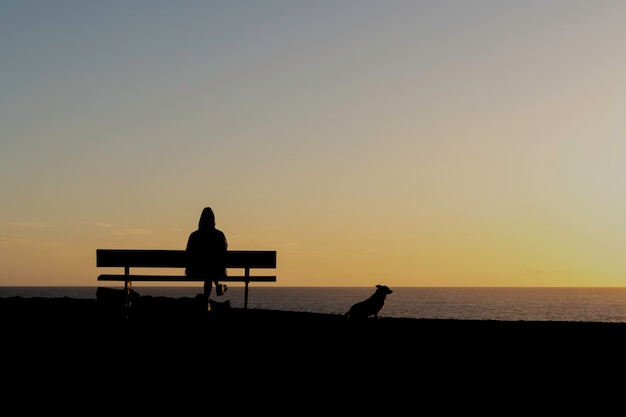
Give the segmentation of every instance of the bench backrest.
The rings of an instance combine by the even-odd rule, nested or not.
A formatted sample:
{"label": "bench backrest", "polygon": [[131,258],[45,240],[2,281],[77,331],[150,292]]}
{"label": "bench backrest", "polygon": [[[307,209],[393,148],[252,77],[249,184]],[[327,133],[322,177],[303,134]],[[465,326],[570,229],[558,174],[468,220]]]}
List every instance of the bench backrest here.
{"label": "bench backrest", "polygon": [[[185,250],[154,250],[132,249],[96,249],[96,261],[97,267],[135,267],[158,268],[184,268],[186,265],[186,255]],[[276,251],[250,250],[229,250],[227,253],[227,268],[276,268]]]}

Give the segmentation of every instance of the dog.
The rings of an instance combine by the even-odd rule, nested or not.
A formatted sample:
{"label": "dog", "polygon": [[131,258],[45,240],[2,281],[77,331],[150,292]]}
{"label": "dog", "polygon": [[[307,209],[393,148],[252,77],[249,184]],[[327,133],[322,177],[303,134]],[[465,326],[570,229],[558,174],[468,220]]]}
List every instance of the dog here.
{"label": "dog", "polygon": [[348,312],[344,315],[352,319],[365,319],[371,316],[378,318],[379,313],[385,304],[387,295],[394,293],[388,286],[382,285],[376,285],[376,292],[367,299],[352,305]]}

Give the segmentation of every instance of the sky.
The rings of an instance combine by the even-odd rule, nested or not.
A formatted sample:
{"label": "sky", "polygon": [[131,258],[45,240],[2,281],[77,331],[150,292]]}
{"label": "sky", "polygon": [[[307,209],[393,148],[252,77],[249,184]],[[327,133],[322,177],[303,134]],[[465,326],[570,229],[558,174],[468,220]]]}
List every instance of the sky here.
{"label": "sky", "polygon": [[0,8],[0,286],[98,286],[97,275],[108,272],[95,266],[96,249],[183,249],[205,206],[213,207],[218,228],[226,234],[230,250],[277,250],[276,286],[496,286],[501,287],[626,286],[626,24],[626,1],[445,0],[439,1],[239,1],[72,1],[4,0]]}

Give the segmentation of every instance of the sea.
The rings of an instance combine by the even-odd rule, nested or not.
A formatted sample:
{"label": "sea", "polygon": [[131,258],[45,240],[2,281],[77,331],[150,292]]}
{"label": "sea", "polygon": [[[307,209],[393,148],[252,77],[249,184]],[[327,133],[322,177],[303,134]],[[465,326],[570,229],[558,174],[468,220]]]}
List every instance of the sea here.
{"label": "sea", "polygon": [[[572,288],[554,287],[407,287],[396,287],[387,297],[385,305],[380,313],[380,317],[424,319],[492,320],[509,321],[566,321],[589,322],[626,322],[626,287],[606,288],[576,287]],[[332,314],[344,314],[352,304],[367,298],[374,293],[375,287],[279,287],[249,285],[248,308]],[[0,299],[7,297],[26,297],[96,299],[97,286],[7,287],[0,287]],[[155,287],[151,286],[141,287],[135,286],[134,290],[141,296],[166,297],[178,298],[185,297],[194,297],[201,291],[201,287]],[[214,292],[211,297],[217,301],[230,301],[232,307],[240,308],[244,306],[244,286],[231,286],[223,296],[217,297]]]}

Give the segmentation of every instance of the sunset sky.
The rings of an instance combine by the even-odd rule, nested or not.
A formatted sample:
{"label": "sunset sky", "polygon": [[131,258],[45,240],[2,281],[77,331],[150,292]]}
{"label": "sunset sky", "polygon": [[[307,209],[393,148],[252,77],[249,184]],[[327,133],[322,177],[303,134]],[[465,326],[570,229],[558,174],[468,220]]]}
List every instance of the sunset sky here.
{"label": "sunset sky", "polygon": [[183,249],[205,206],[212,207],[232,249],[276,250],[278,286],[626,286],[626,1],[366,1],[63,1],[8,1],[0,2],[0,286],[97,286],[96,248]]}

